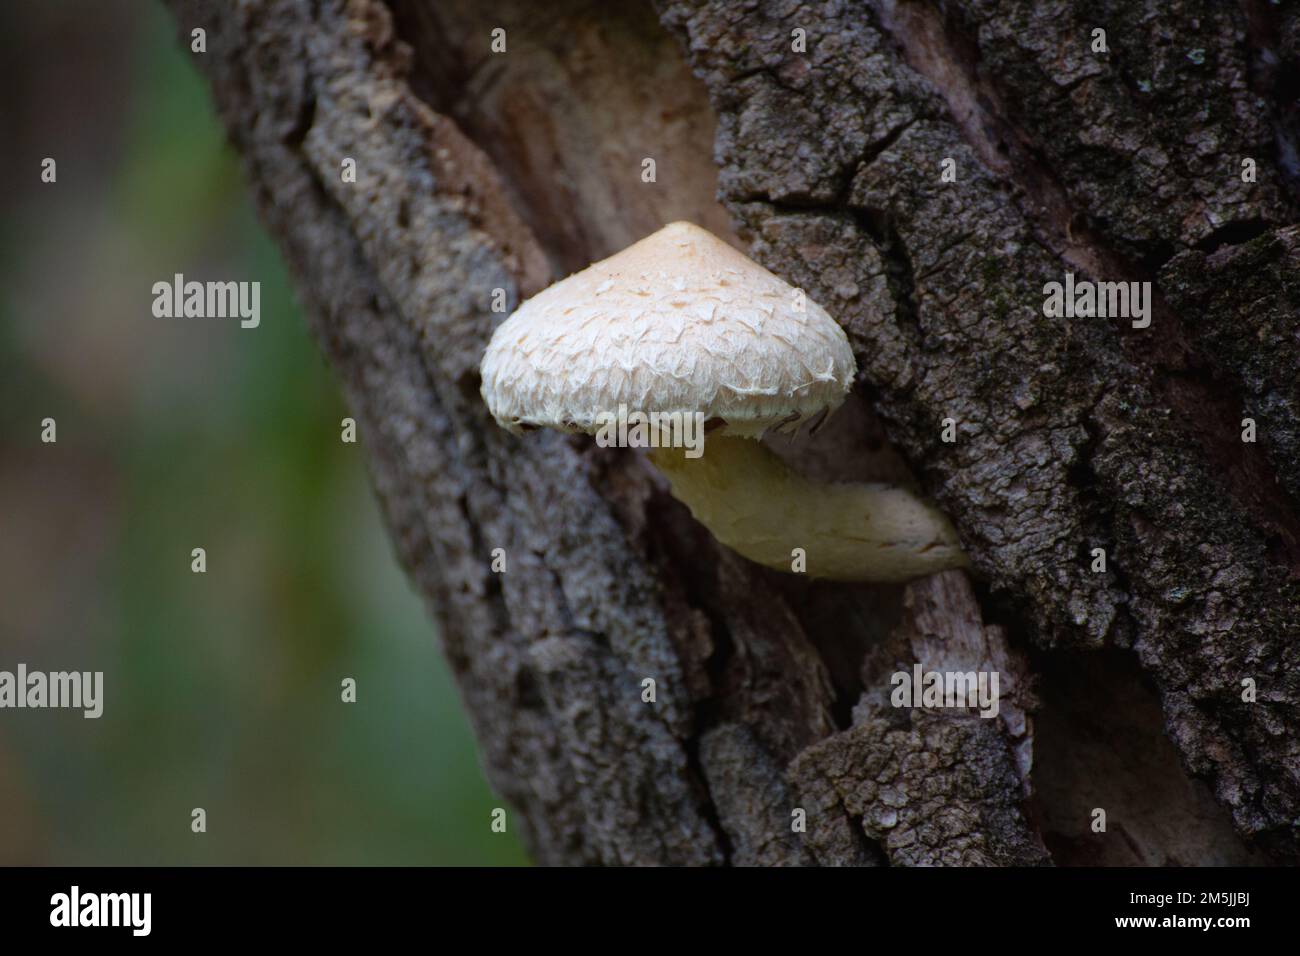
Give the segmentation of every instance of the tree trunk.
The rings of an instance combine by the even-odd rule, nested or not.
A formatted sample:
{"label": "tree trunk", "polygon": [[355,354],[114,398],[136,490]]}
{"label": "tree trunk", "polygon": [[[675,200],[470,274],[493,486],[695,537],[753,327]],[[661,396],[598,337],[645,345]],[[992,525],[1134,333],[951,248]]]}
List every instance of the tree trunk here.
{"label": "tree trunk", "polygon": [[[540,863],[804,864],[1221,863],[1294,860],[1300,853],[1300,316],[1296,82],[1300,17],[1264,1],[1171,0],[1155,7],[1116,0],[659,1],[397,0],[171,0],[182,37],[205,27],[208,53],[198,55],[263,217],[293,271],[308,315],[347,392],[400,559],[429,602],[480,742],[485,768]],[[804,471],[916,481],[954,520],[974,567],[891,587],[820,582],[758,568],[714,542],[636,453],[544,431],[516,439],[493,425],[478,394],[478,359],[495,324],[494,289],[510,306],[675,219],[689,219],[730,240],[827,308],[848,331],[862,374],[851,403],[816,438],[772,446]],[[924,670],[997,670],[1003,699],[996,721],[965,712],[891,707],[891,673]],[[1153,283],[1151,321],[1045,315],[1045,285],[1075,278]]]}

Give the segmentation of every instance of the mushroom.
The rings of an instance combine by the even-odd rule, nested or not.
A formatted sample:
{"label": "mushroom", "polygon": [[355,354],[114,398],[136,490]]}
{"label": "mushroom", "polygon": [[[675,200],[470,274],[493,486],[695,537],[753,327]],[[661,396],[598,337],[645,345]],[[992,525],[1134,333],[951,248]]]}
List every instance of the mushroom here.
{"label": "mushroom", "polygon": [[[481,363],[481,393],[496,422],[513,432],[537,426],[594,434],[620,411],[659,415],[649,458],[667,478],[673,494],[723,545],[769,568],[791,571],[795,549],[803,548],[809,576],[848,581],[902,581],[967,563],[952,525],[942,513],[907,489],[883,484],[817,482],[797,474],[758,440],[766,430],[793,428],[831,413],[844,400],[857,371],[854,357],[842,327],[802,293],[704,229],[677,221],[618,253],[556,283],[522,304],[494,333]],[[688,416],[708,426],[703,452],[670,444],[664,424]]]}

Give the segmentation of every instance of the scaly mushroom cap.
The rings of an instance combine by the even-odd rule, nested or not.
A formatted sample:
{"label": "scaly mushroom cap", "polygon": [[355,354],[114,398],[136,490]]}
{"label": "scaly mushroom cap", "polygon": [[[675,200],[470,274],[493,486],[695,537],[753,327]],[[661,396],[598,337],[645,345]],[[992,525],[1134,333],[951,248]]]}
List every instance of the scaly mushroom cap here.
{"label": "scaly mushroom cap", "polygon": [[753,436],[781,423],[795,423],[840,405],[857,370],[845,332],[820,306],[805,298],[798,312],[796,289],[708,232],[687,222],[672,223],[619,253],[554,284],[520,306],[493,334],[481,364],[482,396],[498,423],[514,432],[526,425],[592,432],[599,426],[598,416],[616,414],[621,403],[629,411],[697,414],[725,421],[727,434]]}

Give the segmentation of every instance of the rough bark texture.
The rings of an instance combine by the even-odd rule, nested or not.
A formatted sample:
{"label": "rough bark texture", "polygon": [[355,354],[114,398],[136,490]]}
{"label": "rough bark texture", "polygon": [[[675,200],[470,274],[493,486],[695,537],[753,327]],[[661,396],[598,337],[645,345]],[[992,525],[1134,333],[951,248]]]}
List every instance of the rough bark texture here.
{"label": "rough bark texture", "polygon": [[[927,864],[1262,862],[1300,855],[1300,420],[1294,84],[1296,17],[1265,4],[1180,0],[1158,6],[1059,0],[588,3],[448,0],[171,0],[181,34],[208,29],[205,71],[262,213],[295,273],[308,314],[348,393],[401,560],[429,600],[496,788],[511,803],[536,859],[544,863]],[[847,328],[863,374],[855,398],[812,443],[773,443],[795,466],[827,476],[915,480],[951,514],[976,567],[893,588],[825,584],[765,571],[720,548],[671,497],[638,455],[544,432],[516,439],[493,427],[478,396],[477,363],[495,322],[493,289],[504,289],[511,307],[557,278],[677,218],[690,218],[735,242],[825,306]],[[998,719],[891,707],[888,675],[912,667],[999,670],[1004,698]],[[1064,276],[1155,282],[1154,323],[1044,317],[1042,285]],[[1093,27],[1106,28],[1109,53],[1091,52]],[[1242,418],[1257,420],[1259,442],[1241,442]],[[489,51],[493,28],[506,29],[507,53]],[[641,181],[641,158],[656,159],[657,182]],[[341,181],[342,159],[356,159],[357,183]],[[507,573],[490,570],[493,548],[506,550]],[[1241,182],[1245,157],[1256,160],[1258,183]],[[1112,822],[1105,834],[1090,829],[1098,806]],[[1092,572],[1094,547],[1106,549],[1108,571]],[[794,29],[807,31],[807,53],[791,50]],[[956,422],[958,441],[941,441],[943,419]],[[645,677],[656,680],[656,702],[641,701]],[[1243,679],[1257,683],[1258,701],[1242,701]],[[946,158],[956,160],[957,182],[939,177]]]}

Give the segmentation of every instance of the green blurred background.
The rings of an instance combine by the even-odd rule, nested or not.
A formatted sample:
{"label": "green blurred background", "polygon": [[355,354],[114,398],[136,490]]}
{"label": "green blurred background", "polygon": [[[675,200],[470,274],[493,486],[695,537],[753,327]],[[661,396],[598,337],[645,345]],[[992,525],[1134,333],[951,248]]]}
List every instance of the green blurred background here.
{"label": "green blurred background", "polygon": [[[0,229],[0,669],[105,671],[104,715],[89,721],[78,711],[0,709],[0,864],[517,864],[525,861],[515,835],[490,832],[493,799],[476,760],[474,743],[424,608],[396,562],[366,479],[362,446],[339,440],[345,410],[329,369],[307,331],[277,251],[259,226],[202,81],[181,53],[169,15],[151,0],[8,0],[0,6],[0,58],[3,213]],[[188,279],[260,280],[261,327],[241,330],[237,319],[158,319],[151,316],[152,285],[180,271]],[[58,183],[40,183],[41,160],[56,158]],[[40,443],[40,422],[57,420],[57,445]],[[190,572],[194,547],[207,549],[207,574]],[[190,832],[194,807],[207,810],[207,833]],[[359,684],[356,704],[339,699],[345,676]]]}

